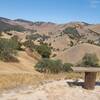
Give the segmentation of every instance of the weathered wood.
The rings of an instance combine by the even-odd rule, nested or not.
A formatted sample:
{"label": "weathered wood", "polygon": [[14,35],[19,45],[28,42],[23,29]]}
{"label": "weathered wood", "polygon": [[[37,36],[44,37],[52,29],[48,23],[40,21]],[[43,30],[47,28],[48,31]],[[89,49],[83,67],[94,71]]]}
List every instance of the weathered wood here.
{"label": "weathered wood", "polygon": [[94,67],[71,67],[74,72],[100,72],[100,68]]}
{"label": "weathered wood", "polygon": [[85,72],[85,79],[84,88],[87,89],[91,90],[95,88],[96,76],[96,72]]}
{"label": "weathered wood", "polygon": [[84,72],[85,73],[85,77],[84,88],[87,89],[91,90],[95,88],[96,78],[96,73],[99,72],[100,72],[100,68],[96,68],[90,67],[86,68],[88,67],[72,67],[72,70],[75,72]]}

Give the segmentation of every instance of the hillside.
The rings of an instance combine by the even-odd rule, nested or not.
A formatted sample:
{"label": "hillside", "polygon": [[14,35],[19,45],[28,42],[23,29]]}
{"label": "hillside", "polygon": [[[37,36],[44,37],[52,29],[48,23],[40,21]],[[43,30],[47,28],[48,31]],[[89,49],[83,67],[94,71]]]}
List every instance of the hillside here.
{"label": "hillside", "polygon": [[[13,20],[5,18],[0,17],[0,30],[2,31],[4,30],[1,37],[4,38],[9,38],[15,35],[17,35],[19,39],[23,42],[27,41],[26,37],[30,35],[33,39],[34,41],[34,43],[39,44],[39,40],[47,43],[52,45],[53,50],[51,51],[53,51],[52,55],[55,54],[58,56],[56,58],[63,59],[61,60],[66,61],[66,59],[70,59],[68,61],[75,58],[73,58],[71,57],[75,54],[74,53],[73,51],[78,52],[76,58],[78,55],[78,58],[74,60],[72,60],[72,62],[77,60],[78,61],[83,55],[83,51],[84,53],[84,54],[90,50],[90,51],[93,50],[93,52],[98,52],[100,47],[96,47],[99,46],[100,44],[100,24],[89,24],[85,22],[71,22],[63,24],[58,24],[50,22],[42,22],[44,21],[38,22],[34,22],[22,19],[17,19]],[[95,50],[99,49],[98,50],[98,51]],[[6,33],[5,31],[6,29]],[[96,44],[97,46],[95,46]],[[34,39],[35,38],[37,39]],[[84,43],[86,44],[83,44]],[[88,43],[90,44],[87,44]],[[62,57],[63,56],[65,57]],[[69,58],[66,58],[67,57]]]}
{"label": "hillside", "polygon": [[19,52],[17,56],[17,57],[19,61],[20,62],[7,62],[9,63],[0,61],[0,74],[3,73],[19,73],[30,72],[34,73],[35,72],[34,67],[35,63],[36,65],[37,60],[36,59],[29,56],[28,56],[26,52]]}
{"label": "hillside", "polygon": [[60,59],[64,62],[68,62],[73,63],[75,64],[79,62],[86,53],[96,53],[96,54],[100,60],[100,47],[93,45],[85,43],[83,44],[82,44],[72,47],[67,50],[63,52],[58,53],[57,57],[56,58]]}
{"label": "hillside", "polygon": [[[34,67],[36,64],[41,58],[39,51],[37,54],[36,48],[43,43],[45,43],[52,49],[49,49],[51,53],[50,59],[59,59],[64,63],[70,63],[74,64],[74,65],[78,63],[86,53],[96,53],[96,54],[100,60],[100,24],[90,24],[83,22],[72,22],[63,24],[59,24],[50,22],[42,22],[44,21],[38,22],[34,22],[22,19],[17,19],[13,20],[5,18],[0,17],[0,38],[4,38],[4,42],[1,42],[1,50],[5,51],[10,51],[6,53],[8,54],[12,49],[11,48],[16,45],[16,47],[19,47],[14,51],[18,51],[18,55],[14,55],[18,60],[18,62],[4,62],[0,60],[0,89],[7,89],[22,86],[31,85],[35,87],[41,85],[39,84],[44,84],[41,82],[48,80],[55,80],[66,79],[73,78],[71,79],[83,78],[83,74],[75,73],[68,73],[64,72],[64,73],[55,74],[41,73],[37,71]],[[11,47],[9,50],[7,49],[2,49],[7,47]],[[4,54],[2,57],[7,57],[4,51],[5,56]],[[100,79],[99,74],[98,75],[97,79]],[[11,40],[11,38],[14,42],[14,45]],[[10,46],[7,46],[9,42]],[[7,41],[10,40],[11,42]],[[47,49],[48,51],[47,47],[45,50]],[[44,49],[41,50],[44,51]],[[26,42],[26,47],[25,45]],[[58,64],[57,67],[58,69]]]}

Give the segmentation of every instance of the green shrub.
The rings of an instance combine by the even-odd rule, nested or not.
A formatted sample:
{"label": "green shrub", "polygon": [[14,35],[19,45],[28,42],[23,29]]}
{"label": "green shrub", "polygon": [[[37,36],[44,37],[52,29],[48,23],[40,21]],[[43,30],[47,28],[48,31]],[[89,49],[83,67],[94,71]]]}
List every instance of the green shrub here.
{"label": "green shrub", "polygon": [[51,73],[55,73],[66,72],[70,72],[71,71],[71,67],[74,66],[70,63],[68,63],[62,64],[61,60],[56,60],[45,58],[41,60],[36,64],[35,69],[40,72]]}
{"label": "green shrub", "polygon": [[16,55],[17,51],[18,50],[16,50],[18,45],[15,41],[11,39],[7,39],[1,38],[0,41],[0,59],[4,61],[8,61],[15,60],[14,56]]}
{"label": "green shrub", "polygon": [[95,55],[97,54],[86,53],[82,60],[81,66],[88,67],[99,67],[99,60],[97,56]]}
{"label": "green shrub", "polygon": [[70,41],[70,47],[74,46],[74,42],[72,41]]}
{"label": "green shrub", "polygon": [[58,54],[53,54],[52,57],[56,57],[57,55]]}
{"label": "green shrub", "polygon": [[36,51],[44,58],[49,58],[51,54],[51,47],[50,47],[46,44],[42,44],[44,43],[40,44],[40,45],[36,47]]}
{"label": "green shrub", "polygon": [[68,27],[64,29],[63,32],[64,34],[68,34],[68,36],[72,39],[76,39],[80,37],[80,36],[76,28],[70,27]]}
{"label": "green shrub", "polygon": [[21,48],[22,44],[18,41],[18,36],[14,35],[13,38],[12,36],[10,41],[13,42],[14,46],[15,44],[15,49],[18,50],[23,50]]}
{"label": "green shrub", "polygon": [[94,41],[92,40],[88,40],[87,43],[92,44],[94,44]]}
{"label": "green shrub", "polygon": [[46,58],[43,59],[36,64],[35,69],[40,72],[54,73],[58,73],[62,71],[62,67],[63,65],[61,61],[59,60],[53,60]]}
{"label": "green shrub", "polygon": [[74,65],[70,63],[64,63],[63,66],[63,71],[68,72],[72,71],[71,67]]}

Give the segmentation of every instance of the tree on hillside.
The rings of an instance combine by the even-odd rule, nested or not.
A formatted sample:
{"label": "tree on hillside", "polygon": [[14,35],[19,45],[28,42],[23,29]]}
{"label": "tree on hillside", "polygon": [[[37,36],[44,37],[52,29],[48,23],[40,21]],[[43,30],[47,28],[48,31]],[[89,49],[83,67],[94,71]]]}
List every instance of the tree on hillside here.
{"label": "tree on hillside", "polygon": [[72,41],[70,41],[70,47],[74,46],[74,42]]}
{"label": "tree on hillside", "polygon": [[79,32],[78,32],[76,28],[70,27],[68,27],[64,29],[63,32],[64,34],[68,34],[68,36],[72,39],[76,39],[80,38]]}
{"label": "tree on hillside", "polygon": [[53,74],[63,72],[68,72],[72,71],[71,67],[74,65],[70,63],[67,63],[63,64],[61,60],[57,60],[46,58],[44,58],[38,62],[35,67],[36,70],[40,72],[49,73],[55,73]]}
{"label": "tree on hillside", "polygon": [[17,52],[17,48],[18,44],[13,40],[11,39],[7,39],[1,38],[0,41],[0,59],[4,61],[15,61],[15,59],[17,62],[17,58],[16,60],[15,58],[14,56],[15,56]]}
{"label": "tree on hillside", "polygon": [[92,44],[94,44],[94,41],[89,39],[87,42],[87,43]]}
{"label": "tree on hillside", "polygon": [[12,36],[10,41],[14,43],[16,47],[17,50],[22,50],[21,47],[22,45],[18,39],[18,36],[14,35],[13,38]]}
{"label": "tree on hillside", "polygon": [[62,67],[63,65],[61,61],[59,60],[54,60],[46,58],[45,58],[41,60],[36,64],[35,69],[40,72],[54,73],[58,73],[62,71]]}
{"label": "tree on hillside", "polygon": [[43,43],[41,44],[40,45],[36,47],[36,51],[44,58],[49,58],[51,54],[51,47],[46,44]]}
{"label": "tree on hillside", "polygon": [[81,66],[88,67],[99,67],[99,60],[97,56],[95,55],[97,54],[92,53],[94,54],[88,53],[86,53],[82,59],[82,61]]}

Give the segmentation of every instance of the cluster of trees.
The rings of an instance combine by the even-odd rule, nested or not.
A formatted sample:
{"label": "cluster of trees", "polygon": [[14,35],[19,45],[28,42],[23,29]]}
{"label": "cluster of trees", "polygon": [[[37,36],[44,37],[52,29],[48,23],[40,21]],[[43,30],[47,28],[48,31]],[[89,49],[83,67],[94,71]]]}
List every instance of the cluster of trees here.
{"label": "cluster of trees", "polygon": [[[69,63],[64,63],[64,64],[60,61],[62,60],[57,60],[46,58],[44,58],[38,62],[35,67],[36,70],[40,72],[49,73],[57,73],[64,72],[68,72],[72,71],[71,67],[73,67],[73,64]],[[81,63],[79,64],[77,64],[77,66],[86,67],[100,67],[99,62],[99,60],[97,56],[95,55],[97,54],[92,53],[94,54],[88,53],[86,53],[82,59]]]}
{"label": "cluster of trees", "polygon": [[61,61],[62,60],[56,60],[45,58],[41,60],[36,64],[35,69],[40,72],[49,73],[53,73],[66,72],[67,70],[67,72],[71,71],[71,67],[74,66],[72,64],[68,63],[63,64]]}
{"label": "cluster of trees", "polygon": [[16,60],[15,56],[17,53],[17,49],[19,49],[19,45],[18,42],[12,39],[7,39],[1,38],[0,41],[0,59],[4,61],[17,61],[17,58]]}
{"label": "cluster of trees", "polygon": [[51,52],[51,48],[48,44],[44,43],[41,44],[37,46],[36,46],[35,50],[43,57],[41,58],[50,58]]}
{"label": "cluster of trees", "polygon": [[[15,59],[15,55],[16,55],[18,50],[21,50],[21,46],[23,45],[27,48],[29,48],[33,51],[34,50],[36,51],[41,55],[42,59],[36,64],[35,69],[40,72],[49,73],[56,73],[65,72],[69,72],[71,71],[71,67],[74,65],[70,63],[64,63],[64,64],[60,61],[62,60],[58,60],[50,59],[50,57],[52,53],[52,49],[51,44],[47,44],[47,43],[40,42],[40,45],[35,45],[33,41],[34,39],[38,37],[36,34],[36,37],[32,36],[34,37],[29,36],[28,38],[27,36],[27,40],[26,42],[22,44],[18,41],[18,37],[16,36],[11,37],[10,39],[0,38],[0,60],[7,61],[17,61],[16,57]],[[86,53],[82,59],[82,61],[79,65],[78,63],[78,66],[89,67],[100,67],[99,64],[99,60],[97,56],[95,55],[97,54],[91,54],[87,53],[87,55]],[[71,42],[71,46],[73,46],[73,42]],[[70,31],[69,28],[67,31],[71,32]],[[75,31],[74,29],[73,31]]]}
{"label": "cluster of trees", "polygon": [[69,63],[65,63],[63,64],[61,60],[55,60],[50,58],[50,57],[52,53],[52,49],[51,44],[49,44],[41,42],[40,45],[35,46],[35,50],[41,55],[42,59],[36,64],[35,69],[40,72],[49,73],[53,73],[66,72],[67,70],[67,72],[71,71],[71,68],[73,65]]}
{"label": "cluster of trees", "polygon": [[47,43],[40,42],[40,45],[35,45],[33,42],[33,41],[32,37],[27,39],[29,40],[25,42],[24,45],[25,46],[29,48],[34,51],[35,50],[36,51],[41,55],[42,59],[36,64],[35,69],[40,72],[51,73],[56,73],[68,71],[71,71],[71,66],[74,66],[72,64],[68,63],[63,64],[60,60],[58,60],[50,59],[50,56],[52,52],[52,49],[51,44],[47,44]]}
{"label": "cluster of trees", "polygon": [[70,27],[68,27],[64,29],[63,32],[64,34],[68,34],[68,36],[72,39],[79,39],[80,37],[79,33],[76,28]]}
{"label": "cluster of trees", "polygon": [[22,44],[27,48],[30,48],[32,52],[33,50],[34,52],[34,50],[38,52],[41,56],[43,58],[49,58],[51,54],[51,45],[50,47],[47,43],[43,43],[43,42],[39,44],[41,45],[35,45],[33,41],[29,39],[30,40],[28,40]]}
{"label": "cluster of trees", "polygon": [[12,37],[11,39],[0,38],[0,60],[7,61],[17,61],[17,59],[15,57],[16,53],[17,55],[17,50],[19,50],[21,45],[20,44],[17,39],[16,37]]}

